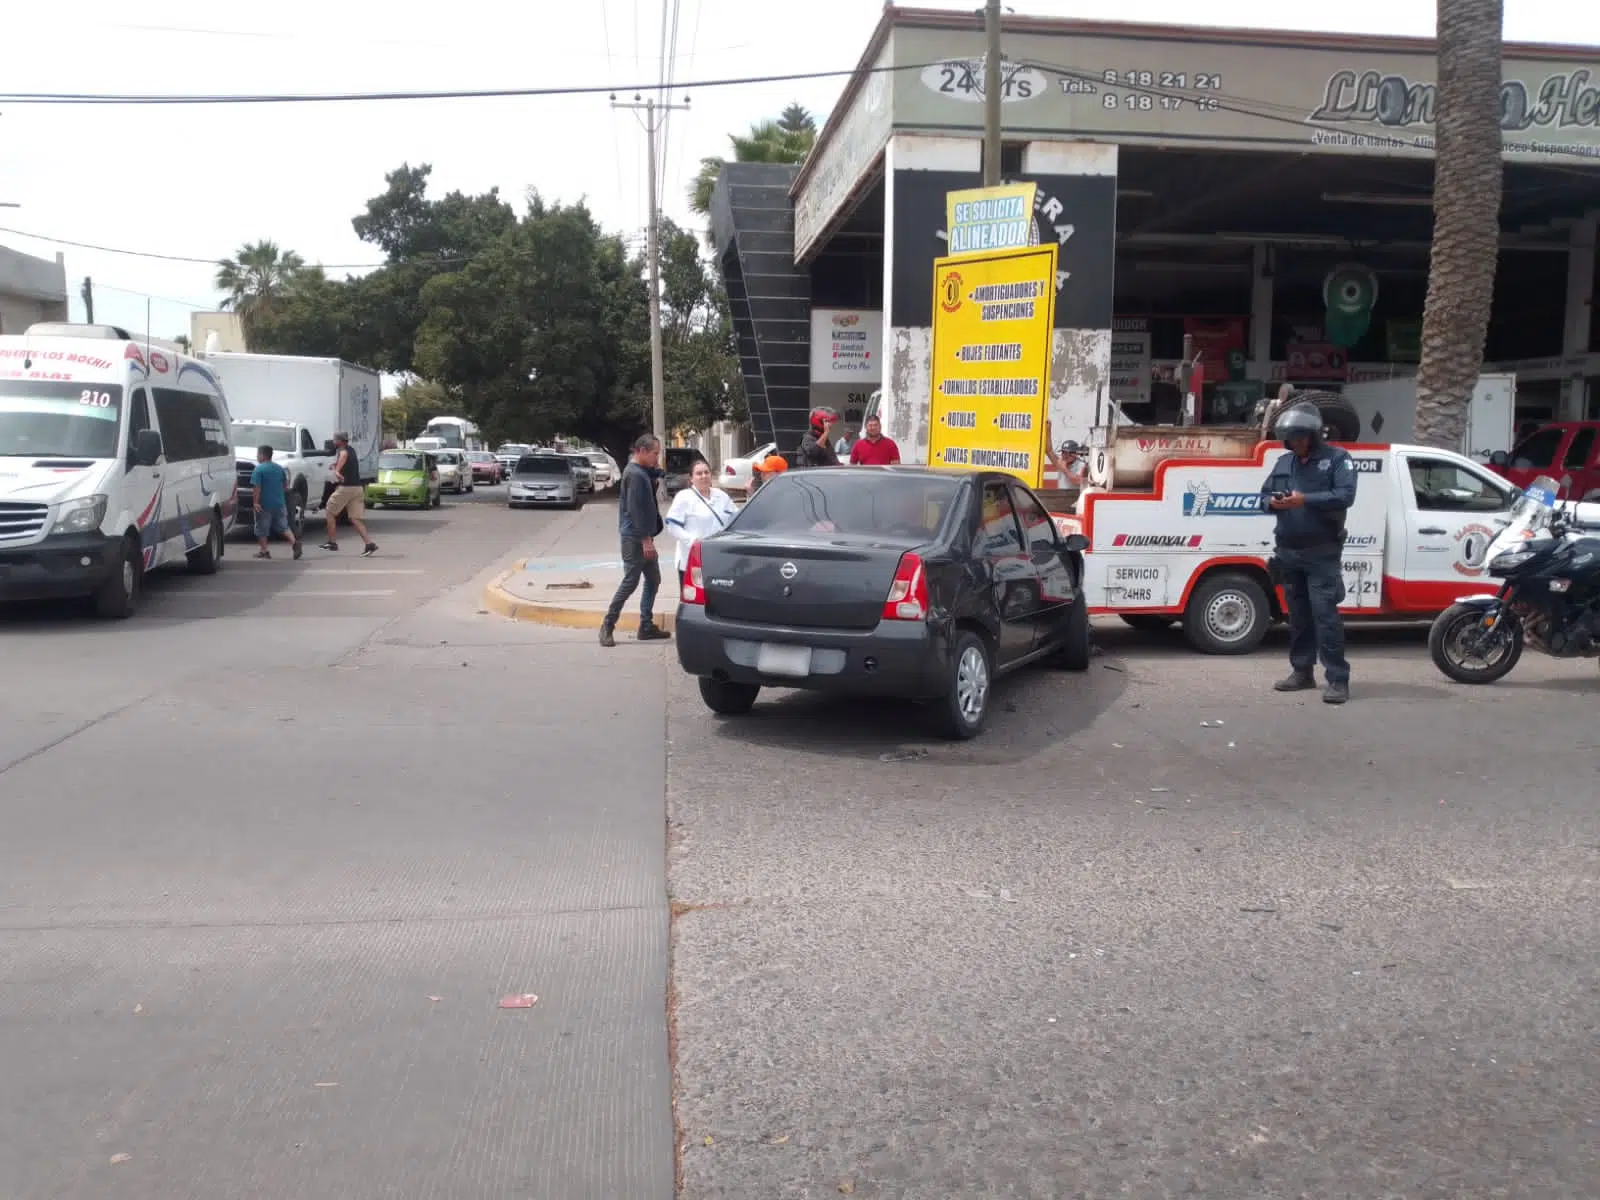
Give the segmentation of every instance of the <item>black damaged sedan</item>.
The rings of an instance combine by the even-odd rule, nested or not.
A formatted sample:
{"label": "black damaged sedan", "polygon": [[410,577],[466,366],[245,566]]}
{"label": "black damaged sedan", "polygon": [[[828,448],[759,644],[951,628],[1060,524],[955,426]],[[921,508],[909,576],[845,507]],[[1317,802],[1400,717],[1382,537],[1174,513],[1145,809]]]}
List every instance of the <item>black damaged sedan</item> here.
{"label": "black damaged sedan", "polygon": [[958,740],[976,736],[984,726],[997,676],[1044,659],[1074,671],[1088,668],[1092,639],[1082,586],[1084,538],[1060,536],[1043,503],[1018,480],[1000,473],[963,474],[907,467],[803,469],[775,477],[755,494],[727,529],[695,544],[688,557],[674,633],[681,666],[697,678],[705,703],[720,715],[748,714],[764,686],[931,701],[942,733]]}

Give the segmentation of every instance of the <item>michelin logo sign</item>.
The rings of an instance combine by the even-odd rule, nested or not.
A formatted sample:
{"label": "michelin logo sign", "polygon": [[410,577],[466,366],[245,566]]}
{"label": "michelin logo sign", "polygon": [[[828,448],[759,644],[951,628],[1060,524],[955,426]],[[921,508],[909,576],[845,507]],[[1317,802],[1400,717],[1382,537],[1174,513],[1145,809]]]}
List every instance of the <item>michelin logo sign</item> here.
{"label": "michelin logo sign", "polygon": [[1182,497],[1182,512],[1187,517],[1263,515],[1265,511],[1261,496],[1258,492],[1240,493],[1214,493],[1204,481],[1189,485]]}

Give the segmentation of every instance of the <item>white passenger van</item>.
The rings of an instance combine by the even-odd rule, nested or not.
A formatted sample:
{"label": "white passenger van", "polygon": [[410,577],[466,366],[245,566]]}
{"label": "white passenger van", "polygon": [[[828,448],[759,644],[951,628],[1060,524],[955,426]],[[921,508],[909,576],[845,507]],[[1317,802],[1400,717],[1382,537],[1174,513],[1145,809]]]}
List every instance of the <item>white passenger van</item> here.
{"label": "white passenger van", "polygon": [[0,600],[90,597],[101,617],[126,618],[138,608],[145,572],[182,562],[196,574],[214,574],[224,553],[224,533],[236,507],[237,483],[228,409],[216,377],[203,362],[148,346],[113,325],[34,324],[24,336],[0,336]]}

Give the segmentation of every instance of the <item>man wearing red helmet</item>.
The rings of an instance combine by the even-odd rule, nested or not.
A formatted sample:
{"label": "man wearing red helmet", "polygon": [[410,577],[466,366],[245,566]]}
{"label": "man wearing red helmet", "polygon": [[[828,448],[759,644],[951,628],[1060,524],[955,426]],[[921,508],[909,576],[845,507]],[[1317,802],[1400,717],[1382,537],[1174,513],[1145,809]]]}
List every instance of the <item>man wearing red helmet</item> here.
{"label": "man wearing red helmet", "polygon": [[840,419],[838,411],[827,407],[818,407],[811,411],[809,431],[802,440],[800,447],[800,459],[803,466],[810,467],[824,467],[841,465],[833,444],[833,433]]}

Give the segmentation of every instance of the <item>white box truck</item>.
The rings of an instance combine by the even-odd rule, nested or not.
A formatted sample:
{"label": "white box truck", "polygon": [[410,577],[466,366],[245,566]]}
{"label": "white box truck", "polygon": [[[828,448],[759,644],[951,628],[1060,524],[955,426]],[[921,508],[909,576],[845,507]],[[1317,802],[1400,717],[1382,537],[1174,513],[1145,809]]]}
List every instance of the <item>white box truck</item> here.
{"label": "white box truck", "polygon": [[280,355],[217,353],[206,356],[206,361],[217,374],[235,422],[269,421],[291,422],[310,431],[319,449],[337,432],[347,433],[359,459],[363,481],[375,480],[382,441],[381,383],[377,371],[336,359]]}

